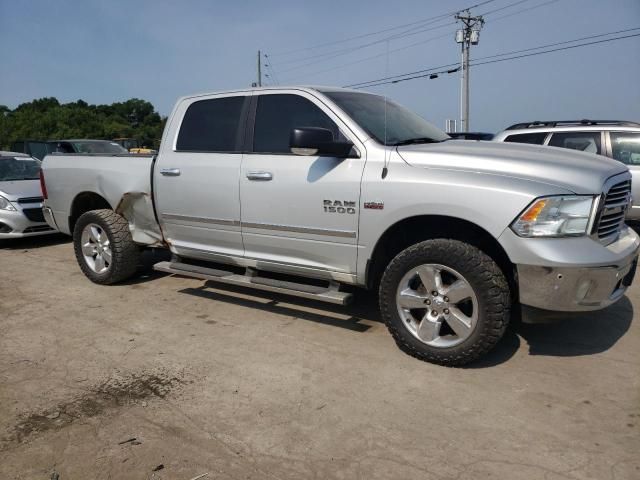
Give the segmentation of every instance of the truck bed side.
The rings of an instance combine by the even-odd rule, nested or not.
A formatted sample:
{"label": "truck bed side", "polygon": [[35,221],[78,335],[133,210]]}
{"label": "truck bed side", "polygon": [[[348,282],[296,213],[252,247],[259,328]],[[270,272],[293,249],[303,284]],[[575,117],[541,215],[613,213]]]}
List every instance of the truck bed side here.
{"label": "truck bed side", "polygon": [[107,204],[115,211],[128,220],[134,241],[142,245],[162,245],[163,237],[154,212],[152,194],[151,176],[155,157],[151,155],[128,154],[118,155],[80,154],[52,154],[46,156],[43,162],[43,170],[48,196],[44,204],[52,210],[57,228],[64,233],[71,235],[74,223],[86,202]]}

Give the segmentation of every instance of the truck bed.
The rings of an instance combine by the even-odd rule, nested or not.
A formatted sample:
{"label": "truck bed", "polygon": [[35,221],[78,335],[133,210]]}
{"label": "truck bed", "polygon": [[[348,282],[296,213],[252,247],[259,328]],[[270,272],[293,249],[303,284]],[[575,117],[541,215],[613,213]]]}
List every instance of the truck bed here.
{"label": "truck bed", "polygon": [[154,212],[151,181],[155,155],[131,154],[66,154],[52,153],[44,158],[42,168],[48,191],[49,198],[47,204],[52,210],[58,230],[72,236],[70,219],[73,215],[73,204],[80,197],[90,195],[97,195],[106,201],[111,208],[131,222],[134,242],[144,245],[161,245],[163,240]]}

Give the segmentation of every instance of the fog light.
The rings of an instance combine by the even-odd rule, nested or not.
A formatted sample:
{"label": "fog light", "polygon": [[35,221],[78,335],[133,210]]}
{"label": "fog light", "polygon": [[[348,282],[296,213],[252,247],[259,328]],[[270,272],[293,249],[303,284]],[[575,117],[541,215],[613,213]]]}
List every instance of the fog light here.
{"label": "fog light", "polygon": [[5,224],[1,222],[0,223],[0,233],[10,233],[12,230],[12,228]]}

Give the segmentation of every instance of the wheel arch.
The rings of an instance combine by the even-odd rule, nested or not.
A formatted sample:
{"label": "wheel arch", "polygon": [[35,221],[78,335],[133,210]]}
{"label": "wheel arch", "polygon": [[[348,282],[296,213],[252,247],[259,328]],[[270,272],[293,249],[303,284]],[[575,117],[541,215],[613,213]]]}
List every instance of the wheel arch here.
{"label": "wheel arch", "polygon": [[72,202],[68,220],[69,224],[69,231],[73,232],[77,221],[80,216],[85,213],[92,210],[105,209],[113,210],[113,206],[101,195],[90,191],[85,191],[77,194]]}
{"label": "wheel arch", "polygon": [[368,288],[377,288],[384,269],[395,256],[406,248],[422,241],[435,238],[448,238],[463,241],[477,247],[491,257],[505,274],[515,298],[517,298],[517,273],[514,265],[510,260],[506,252],[495,237],[482,227],[468,220],[450,216],[434,215],[417,215],[400,220],[386,229],[377,242],[367,263],[366,278],[366,284]]}

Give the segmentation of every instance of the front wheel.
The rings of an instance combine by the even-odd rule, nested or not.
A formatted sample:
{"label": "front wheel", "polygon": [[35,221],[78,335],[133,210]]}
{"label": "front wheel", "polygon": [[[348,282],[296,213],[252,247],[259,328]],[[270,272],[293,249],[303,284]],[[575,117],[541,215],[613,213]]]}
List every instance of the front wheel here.
{"label": "front wheel", "polygon": [[92,281],[99,284],[113,284],[133,276],[137,269],[140,253],[140,249],[133,241],[128,222],[123,217],[111,210],[103,209],[86,212],[80,216],[75,225],[73,235],[75,254],[79,265],[84,274]]}
{"label": "front wheel", "polygon": [[387,326],[399,347],[407,353],[419,359],[447,366],[459,366],[475,360],[487,353],[502,337],[509,322],[511,297],[508,283],[503,273],[493,259],[477,248],[461,241],[448,239],[433,239],[416,244],[399,253],[386,268],[381,281],[379,295],[381,312]]}

